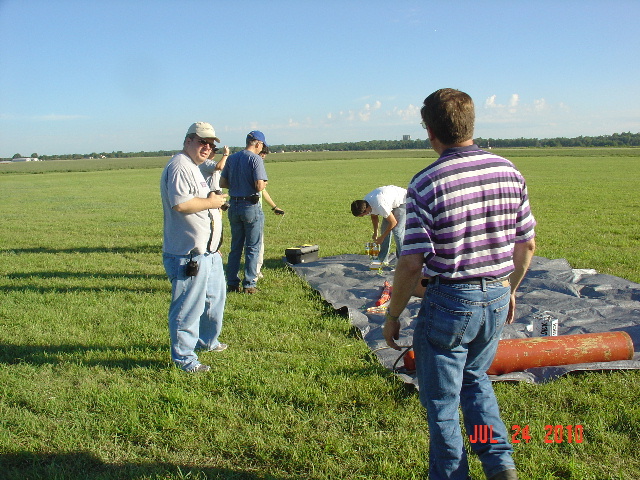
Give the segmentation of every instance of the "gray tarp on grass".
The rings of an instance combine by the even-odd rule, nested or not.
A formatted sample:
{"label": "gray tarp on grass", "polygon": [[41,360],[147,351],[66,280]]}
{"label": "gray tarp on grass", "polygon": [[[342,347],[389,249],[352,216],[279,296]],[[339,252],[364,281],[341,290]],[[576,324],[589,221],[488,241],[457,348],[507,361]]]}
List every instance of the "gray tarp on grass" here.
{"label": "gray tarp on grass", "polygon": [[[532,383],[541,383],[573,371],[598,370],[640,369],[640,285],[614,276],[598,274],[595,270],[573,270],[566,260],[534,257],[529,270],[518,291],[516,321],[504,329],[502,339],[531,337],[530,327],[536,315],[546,312],[559,320],[558,335],[606,332],[620,330],[626,331],[633,340],[635,352],[634,360],[533,368],[524,371],[490,377],[495,381],[526,381]],[[341,255],[321,258],[316,262],[288,265],[337,310],[347,310],[351,323],[360,330],[365,341],[386,368],[392,369],[400,353],[387,347],[382,334],[383,314],[366,313],[367,308],[373,306],[380,296],[385,279],[392,283],[393,273],[390,267],[381,272],[369,270],[370,258],[364,255]],[[420,299],[413,297],[401,317],[402,327],[399,345],[411,345],[415,317],[420,307]],[[417,385],[417,380],[413,375],[399,374],[404,381]],[[397,365],[404,365],[401,359]]]}

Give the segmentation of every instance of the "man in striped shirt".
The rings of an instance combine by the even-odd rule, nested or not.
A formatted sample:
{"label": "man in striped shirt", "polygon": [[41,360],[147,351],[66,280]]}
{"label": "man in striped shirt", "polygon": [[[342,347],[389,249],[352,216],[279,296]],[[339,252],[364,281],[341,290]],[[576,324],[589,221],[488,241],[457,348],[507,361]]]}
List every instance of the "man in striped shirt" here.
{"label": "man in striped shirt", "polygon": [[[426,98],[420,112],[433,149],[440,155],[439,159],[414,176],[408,188],[406,229],[401,255],[395,271],[393,290],[383,330],[388,345],[397,349],[400,326],[399,318],[421,278],[426,289],[417,319],[413,340],[421,403],[426,407],[430,436],[430,479],[469,479],[468,462],[459,422],[458,406],[462,409],[465,426],[472,450],[479,456],[488,480],[517,480],[512,450],[487,371],[493,360],[504,324],[514,322],[515,293],[525,274],[535,250],[535,220],[530,210],[525,180],[513,164],[505,159],[479,149],[473,142],[474,112],[473,102],[467,94],[453,89],[440,89]],[[491,430],[491,440],[486,442],[472,441],[479,429]]]}

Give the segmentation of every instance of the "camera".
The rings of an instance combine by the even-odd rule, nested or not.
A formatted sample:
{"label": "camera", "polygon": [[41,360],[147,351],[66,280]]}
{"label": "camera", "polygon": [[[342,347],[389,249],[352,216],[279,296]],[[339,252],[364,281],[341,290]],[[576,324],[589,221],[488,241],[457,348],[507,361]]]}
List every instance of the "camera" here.
{"label": "camera", "polygon": [[[226,211],[230,206],[229,202],[225,201],[225,203],[219,208],[223,211]],[[213,190],[212,192],[217,195],[221,195],[223,194],[222,190],[218,190]]]}
{"label": "camera", "polygon": [[197,261],[196,261],[191,258],[187,264],[186,265],[186,276],[188,277],[192,277],[197,275],[199,268]]}

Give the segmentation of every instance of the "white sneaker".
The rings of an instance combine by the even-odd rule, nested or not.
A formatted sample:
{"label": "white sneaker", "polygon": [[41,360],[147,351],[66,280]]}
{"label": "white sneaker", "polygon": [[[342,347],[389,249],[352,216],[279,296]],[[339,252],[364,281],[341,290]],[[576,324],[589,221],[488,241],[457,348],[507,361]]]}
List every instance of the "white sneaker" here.
{"label": "white sneaker", "polygon": [[203,364],[198,364],[197,366],[192,369],[187,371],[189,373],[195,373],[206,372],[210,371],[210,366]]}
{"label": "white sneaker", "polygon": [[212,349],[207,350],[207,352],[221,352],[227,349],[228,347],[228,345],[223,343],[219,343],[216,347],[210,348]]}

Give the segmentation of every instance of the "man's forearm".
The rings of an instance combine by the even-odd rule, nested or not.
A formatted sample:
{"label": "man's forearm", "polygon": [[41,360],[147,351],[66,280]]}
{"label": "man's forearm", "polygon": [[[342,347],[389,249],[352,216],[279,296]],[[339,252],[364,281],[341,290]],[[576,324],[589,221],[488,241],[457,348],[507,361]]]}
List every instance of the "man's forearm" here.
{"label": "man's forearm", "polygon": [[195,197],[185,202],[175,205],[172,210],[185,214],[193,214],[204,210],[220,208],[227,198],[227,194],[221,195],[210,193],[207,198]]}
{"label": "man's forearm", "polygon": [[394,276],[392,294],[385,318],[385,322],[383,326],[383,335],[388,346],[397,350],[402,349],[395,341],[399,339],[400,329],[400,323],[399,318],[402,312],[405,308],[421,277],[422,269],[422,254],[413,254],[411,255],[401,256],[398,260]]}
{"label": "man's forearm", "polygon": [[378,228],[379,222],[378,216],[372,214],[371,217],[372,224],[373,230],[373,235],[376,236],[378,232]]}
{"label": "man's forearm", "polygon": [[528,240],[530,241],[515,244],[514,247],[513,261],[515,269],[511,274],[509,278],[510,280],[512,294],[516,291],[524,277],[529,267],[535,251],[535,239]]}
{"label": "man's forearm", "polygon": [[395,317],[399,317],[411,298],[422,276],[422,270],[423,260],[421,254],[399,256],[394,276],[392,294],[387,310],[389,314]]}

